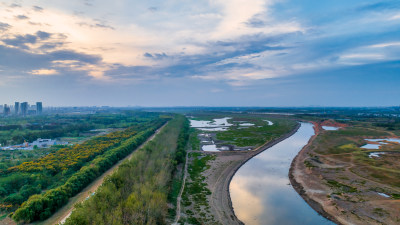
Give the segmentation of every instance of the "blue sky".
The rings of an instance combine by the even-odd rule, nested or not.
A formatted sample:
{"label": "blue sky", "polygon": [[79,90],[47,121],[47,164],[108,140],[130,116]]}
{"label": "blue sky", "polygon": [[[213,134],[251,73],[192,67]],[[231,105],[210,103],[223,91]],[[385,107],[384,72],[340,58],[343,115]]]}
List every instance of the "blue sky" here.
{"label": "blue sky", "polygon": [[52,105],[169,106],[305,106],[313,105],[328,106],[383,106],[400,105],[400,2],[392,0],[386,1],[362,1],[261,0],[199,1],[169,0],[137,1],[120,0],[112,1],[88,0],[52,1],[38,0],[0,1],[0,103],[11,103],[15,101],[42,101],[47,105]]}

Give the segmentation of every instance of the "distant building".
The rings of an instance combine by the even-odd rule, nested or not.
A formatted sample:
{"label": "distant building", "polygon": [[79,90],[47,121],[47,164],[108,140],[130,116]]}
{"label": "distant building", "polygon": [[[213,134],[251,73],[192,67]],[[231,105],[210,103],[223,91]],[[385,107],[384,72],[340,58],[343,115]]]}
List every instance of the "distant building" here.
{"label": "distant building", "polygon": [[37,148],[48,148],[54,145],[67,145],[70,143],[66,142],[49,139],[44,139],[38,138],[37,140],[32,142],[32,143],[25,142],[21,144],[9,146],[3,146],[5,147],[0,146],[0,150],[33,150]]}
{"label": "distant building", "polygon": [[24,116],[26,116],[28,112],[28,102],[22,102],[21,105],[21,114]]}
{"label": "distant building", "polygon": [[20,104],[19,102],[15,102],[14,107],[14,114],[17,115],[19,114],[19,110]]}
{"label": "distant building", "polygon": [[29,109],[27,113],[29,115],[36,115],[37,113],[38,112],[34,109]]}
{"label": "distant building", "polygon": [[3,114],[6,116],[10,114],[11,111],[10,107],[6,104],[4,104],[3,110]]}
{"label": "distant building", "polygon": [[39,148],[46,148],[57,144],[57,141],[56,140],[48,139],[44,139],[38,138],[37,140],[32,142],[30,145],[33,147],[35,146]]}
{"label": "distant building", "polygon": [[42,102],[36,102],[36,111],[38,115],[42,114]]}

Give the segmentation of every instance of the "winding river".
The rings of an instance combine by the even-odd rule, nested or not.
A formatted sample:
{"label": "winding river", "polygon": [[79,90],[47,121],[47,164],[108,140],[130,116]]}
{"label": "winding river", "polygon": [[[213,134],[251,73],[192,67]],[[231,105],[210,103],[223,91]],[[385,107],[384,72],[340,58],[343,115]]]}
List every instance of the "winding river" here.
{"label": "winding river", "polygon": [[313,125],[309,123],[301,123],[301,126],[295,134],[263,152],[250,160],[241,167],[234,176],[230,185],[230,192],[232,203],[235,213],[239,219],[247,225],[267,225],[265,224],[294,225],[303,224],[312,225],[335,224],[321,216],[309,206],[293,188],[290,184],[288,174],[292,160],[314,134]]}

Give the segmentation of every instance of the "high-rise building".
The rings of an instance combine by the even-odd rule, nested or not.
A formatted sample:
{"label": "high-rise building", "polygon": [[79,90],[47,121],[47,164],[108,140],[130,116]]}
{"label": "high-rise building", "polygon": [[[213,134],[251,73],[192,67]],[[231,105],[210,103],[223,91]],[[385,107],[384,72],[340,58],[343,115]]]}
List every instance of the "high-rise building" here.
{"label": "high-rise building", "polygon": [[37,114],[42,114],[42,102],[36,102],[36,110]]}
{"label": "high-rise building", "polygon": [[9,106],[6,104],[4,104],[3,110],[3,114],[6,116],[10,114],[10,110],[11,111]]}
{"label": "high-rise building", "polygon": [[19,113],[19,109],[20,103],[19,102],[15,102],[14,109],[15,116],[16,115],[20,114]]}
{"label": "high-rise building", "polygon": [[22,102],[21,105],[21,114],[24,116],[26,116],[28,111],[28,102]]}

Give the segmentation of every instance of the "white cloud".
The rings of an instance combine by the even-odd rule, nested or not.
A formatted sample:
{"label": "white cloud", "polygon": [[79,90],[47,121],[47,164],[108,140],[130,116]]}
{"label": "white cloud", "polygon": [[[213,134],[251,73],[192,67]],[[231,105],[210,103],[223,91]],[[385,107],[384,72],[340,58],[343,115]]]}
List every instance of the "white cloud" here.
{"label": "white cloud", "polygon": [[400,46],[400,42],[388,42],[384,43],[381,43],[368,46],[366,47],[375,48],[382,48],[391,47],[395,47]]}
{"label": "white cloud", "polygon": [[60,74],[59,73],[57,70],[53,69],[41,69],[37,70],[33,70],[29,72],[34,75],[44,76],[48,76]]}
{"label": "white cloud", "polygon": [[396,20],[400,19],[400,13],[398,13],[394,15],[389,18],[389,20]]}
{"label": "white cloud", "polygon": [[201,75],[195,75],[191,77],[194,79],[199,79],[211,81],[227,81],[230,85],[235,86],[246,86],[252,84],[258,80],[265,79],[275,78],[280,76],[285,73],[283,71],[279,71],[272,69],[243,69],[238,68],[236,69],[227,70],[225,71],[211,72]]}
{"label": "white cloud", "polygon": [[371,60],[376,60],[383,59],[384,57],[383,55],[379,54],[374,54],[370,53],[372,54],[350,54],[342,55],[341,58],[344,59],[355,59],[364,60],[362,59]]}
{"label": "white cloud", "polygon": [[[267,34],[272,34],[276,35],[280,34],[296,32],[304,32],[305,28],[295,21],[276,21],[270,14],[270,7],[278,1],[274,0],[255,0],[251,1],[245,0],[233,0],[229,1],[220,0],[214,1],[214,5],[221,8],[221,13],[222,17],[217,26],[210,34],[211,39],[215,40],[228,39],[233,39],[245,35],[260,34],[258,33]],[[254,17],[261,16],[266,23],[266,25],[261,27],[249,27],[247,22]]]}
{"label": "white cloud", "polygon": [[111,65],[103,63],[104,64],[96,64],[96,65],[88,63],[83,63],[79,61],[75,60],[56,60],[52,62],[54,67],[63,68],[65,68],[74,71],[87,71],[89,76],[90,76],[96,79],[105,81],[110,80],[110,78],[104,75],[106,71],[110,70],[112,67]]}
{"label": "white cloud", "polygon": [[385,61],[392,60],[396,60],[400,59],[399,51],[400,53],[400,42],[382,42],[375,44],[362,46],[347,50],[340,55],[338,62],[342,64],[357,65],[380,62]]}

